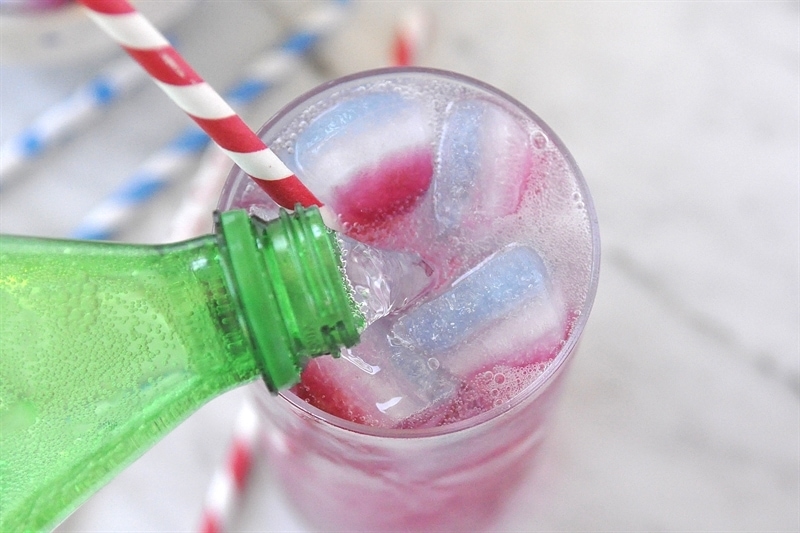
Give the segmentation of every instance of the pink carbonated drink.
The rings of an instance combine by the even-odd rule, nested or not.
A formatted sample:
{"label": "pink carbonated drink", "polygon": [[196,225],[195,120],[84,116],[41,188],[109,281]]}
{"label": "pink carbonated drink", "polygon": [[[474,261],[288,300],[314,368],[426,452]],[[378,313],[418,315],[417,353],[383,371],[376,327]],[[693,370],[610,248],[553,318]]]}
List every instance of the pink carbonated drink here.
{"label": "pink carbonated drink", "polygon": [[[336,212],[347,236],[383,249],[405,252],[423,260],[431,275],[424,292],[367,327],[360,344],[336,358],[319,358],[308,364],[299,386],[275,399],[261,389],[255,393],[268,427],[270,465],[301,516],[314,528],[343,531],[477,531],[490,526],[522,478],[539,445],[566,367],[588,316],[597,283],[599,244],[596,220],[586,185],[568,151],[539,118],[508,96],[480,82],[451,73],[422,69],[385,69],[351,76],[322,86],[292,102],[261,129],[264,140],[319,198]],[[272,217],[276,207],[236,168],[223,191],[220,208],[247,207],[254,215]],[[383,291],[379,277],[373,290]]]}

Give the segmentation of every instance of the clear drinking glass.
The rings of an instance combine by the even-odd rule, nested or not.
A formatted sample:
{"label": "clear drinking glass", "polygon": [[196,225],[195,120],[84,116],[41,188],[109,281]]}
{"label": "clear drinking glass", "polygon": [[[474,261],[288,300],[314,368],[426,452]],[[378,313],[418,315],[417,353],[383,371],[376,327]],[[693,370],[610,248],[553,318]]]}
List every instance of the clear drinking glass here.
{"label": "clear drinking glass", "polygon": [[[513,98],[479,81],[445,71],[417,68],[391,68],[360,73],[324,84],[291,102],[260,129],[260,136],[326,205],[339,214],[345,233],[378,246],[417,253],[434,269],[436,282],[427,295],[403,311],[371,326],[349,359],[329,360],[306,371],[301,386],[272,398],[261,384],[252,389],[267,430],[269,464],[292,504],[312,528],[340,531],[478,531],[489,527],[520,482],[543,439],[568,366],[589,314],[598,281],[599,239],[596,217],[587,186],[567,149],[543,121]],[[274,215],[275,205],[235,166],[220,198],[220,209],[243,207],[264,218]],[[385,342],[388,330],[390,341],[405,334],[421,335],[423,348],[407,348],[428,367],[410,371],[385,352],[397,349],[398,342]],[[518,281],[539,270],[545,272],[540,296],[518,297],[536,283]],[[536,250],[506,269],[490,259],[511,257],[519,247]],[[396,393],[410,381],[430,387],[424,392]],[[379,379],[400,367],[402,386]],[[482,289],[470,280],[479,278],[490,285]],[[446,307],[428,301],[451,302]]]}

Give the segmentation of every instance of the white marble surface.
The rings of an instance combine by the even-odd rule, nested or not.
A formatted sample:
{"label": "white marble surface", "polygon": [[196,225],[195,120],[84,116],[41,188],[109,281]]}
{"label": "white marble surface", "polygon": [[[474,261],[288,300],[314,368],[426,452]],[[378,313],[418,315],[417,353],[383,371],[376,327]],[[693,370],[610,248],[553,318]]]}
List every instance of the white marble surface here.
{"label": "white marble surface", "polygon": [[[554,431],[536,470],[495,529],[501,531],[800,531],[800,275],[798,271],[800,154],[800,10],[798,2],[497,2],[417,2],[433,16],[435,37],[420,63],[475,76],[515,96],[547,121],[570,148],[588,180],[600,216],[603,251],[600,288],[580,354],[573,367]],[[17,184],[0,193],[0,231],[65,236],[81,215],[186,122],[154,87],[148,86],[95,124],[91,130],[36,165]],[[213,469],[223,453],[243,392],[237,390],[209,404],[124,472],[59,527],[59,531],[191,531],[197,527],[201,501]],[[307,4],[206,0],[176,28],[188,60],[215,86],[224,88],[258,47],[275,39]],[[391,27],[409,3],[401,2],[356,2],[350,21],[319,55],[247,117],[255,126],[295,95],[328,78],[385,63]],[[0,139],[9,137],[48,103],[58,99],[95,67],[86,63],[58,69],[6,65],[0,68]],[[246,531],[304,531],[277,495],[271,477],[260,464],[231,529]],[[182,189],[178,186],[146,210],[124,240],[159,241]]]}

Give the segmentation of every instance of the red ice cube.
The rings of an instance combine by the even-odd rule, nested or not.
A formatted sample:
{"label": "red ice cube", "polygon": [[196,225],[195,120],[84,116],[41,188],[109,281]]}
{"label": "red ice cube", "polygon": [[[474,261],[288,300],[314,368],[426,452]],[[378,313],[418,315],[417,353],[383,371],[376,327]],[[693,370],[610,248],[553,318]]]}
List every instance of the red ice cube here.
{"label": "red ice cube", "polygon": [[333,206],[344,224],[352,228],[351,233],[357,234],[384,227],[394,218],[411,211],[430,186],[433,173],[433,154],[429,148],[421,147],[392,154],[381,159],[376,165],[360,169],[348,183],[335,188]]}

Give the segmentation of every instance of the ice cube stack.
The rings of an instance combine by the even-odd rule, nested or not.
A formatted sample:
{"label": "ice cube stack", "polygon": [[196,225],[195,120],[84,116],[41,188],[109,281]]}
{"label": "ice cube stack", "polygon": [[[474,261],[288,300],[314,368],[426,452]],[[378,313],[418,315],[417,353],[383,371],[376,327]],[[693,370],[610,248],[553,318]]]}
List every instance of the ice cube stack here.
{"label": "ice cube stack", "polygon": [[434,287],[407,308],[378,320],[363,333],[362,342],[339,359],[319,358],[309,364],[295,393],[310,403],[330,413],[355,422],[382,427],[423,427],[456,421],[475,414],[476,400],[484,410],[516,394],[542,371],[557,352],[568,330],[565,306],[543,260],[530,242],[503,241],[489,246],[497,221],[516,218],[526,206],[534,165],[532,135],[512,112],[482,98],[457,99],[442,108],[388,89],[341,102],[317,116],[295,138],[292,167],[341,217],[347,232],[372,244],[418,254],[436,270]]}

